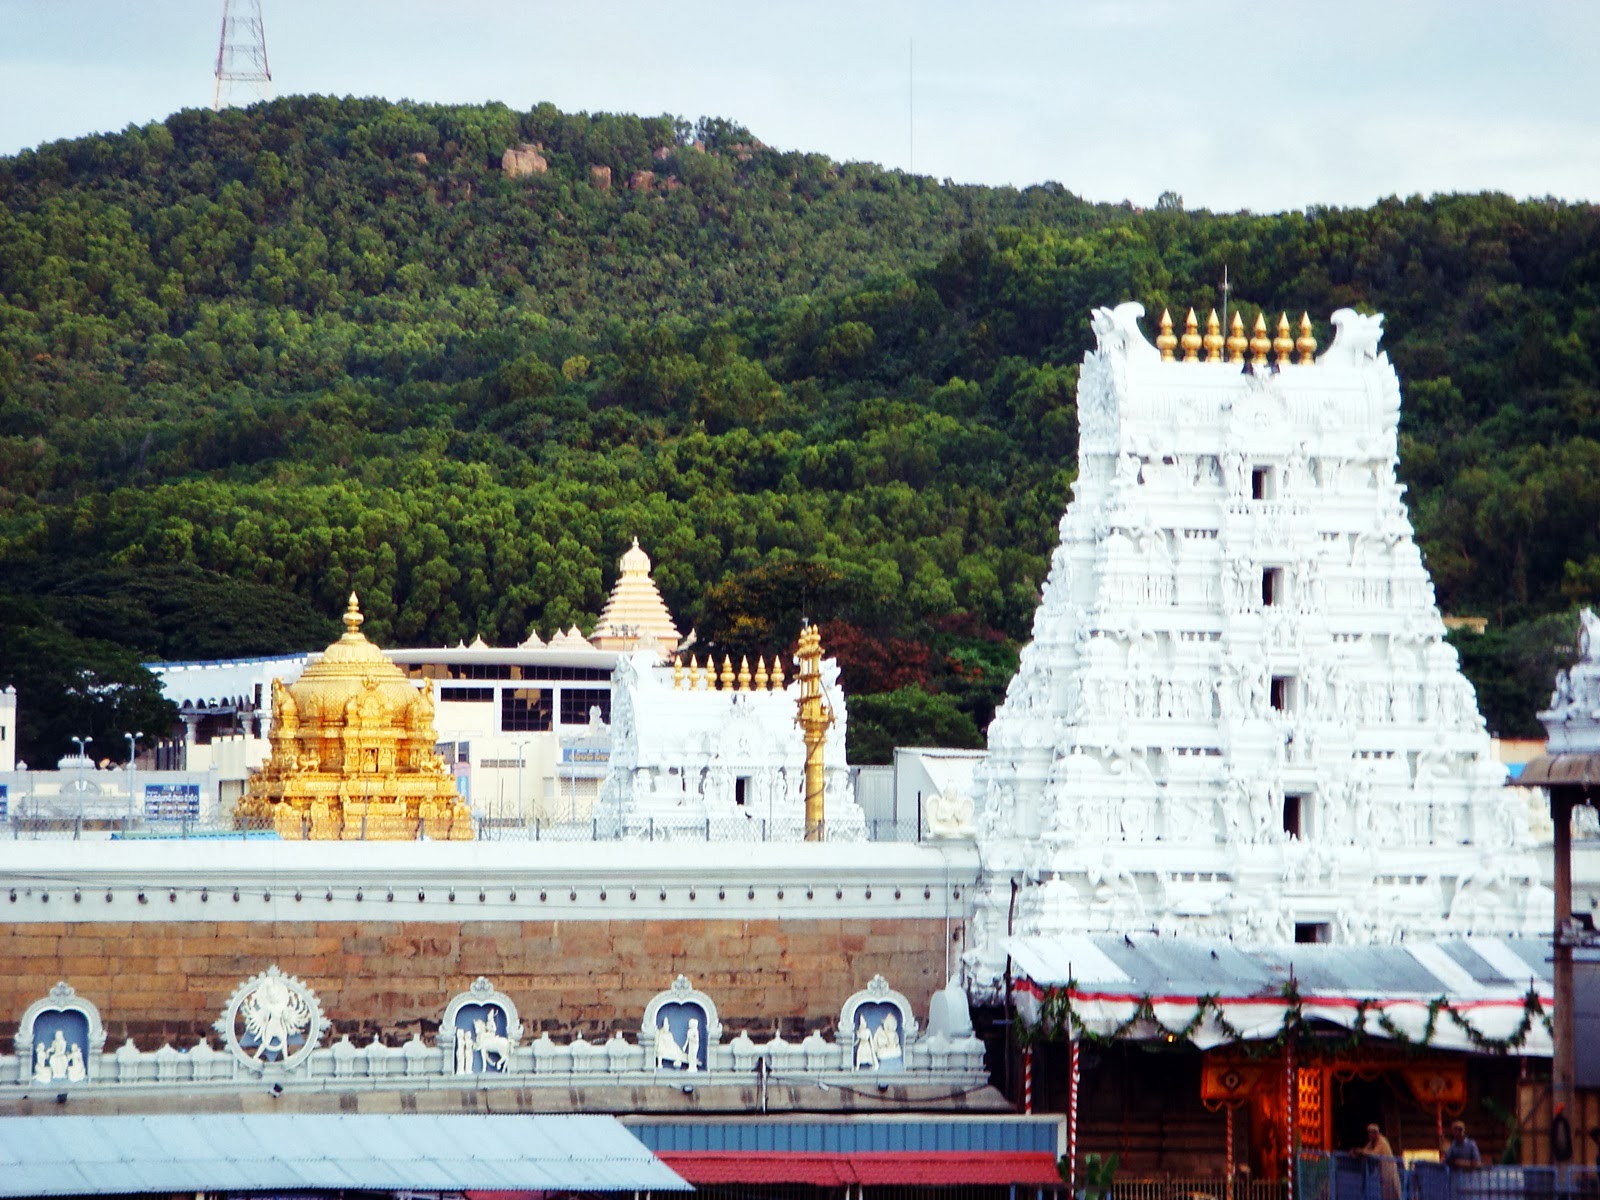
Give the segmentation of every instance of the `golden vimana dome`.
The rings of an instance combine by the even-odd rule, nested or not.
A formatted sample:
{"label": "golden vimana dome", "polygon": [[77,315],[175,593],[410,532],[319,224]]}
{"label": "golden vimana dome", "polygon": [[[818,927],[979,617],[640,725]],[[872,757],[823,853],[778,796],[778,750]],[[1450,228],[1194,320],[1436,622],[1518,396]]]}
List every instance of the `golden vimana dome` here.
{"label": "golden vimana dome", "polygon": [[284,838],[406,840],[422,837],[463,840],[473,837],[471,817],[435,748],[434,707],[431,681],[419,689],[359,631],[363,621],[354,592],[344,616],[345,632],[289,686],[273,680],[270,759],[251,780],[237,810],[241,824],[266,823]]}
{"label": "golden vimana dome", "polygon": [[630,549],[623,554],[619,562],[620,574],[612,590],[589,642],[597,648],[610,651],[628,651],[638,649],[657,649],[664,659],[676,650],[680,641],[679,632],[651,576],[652,561],[634,537]]}

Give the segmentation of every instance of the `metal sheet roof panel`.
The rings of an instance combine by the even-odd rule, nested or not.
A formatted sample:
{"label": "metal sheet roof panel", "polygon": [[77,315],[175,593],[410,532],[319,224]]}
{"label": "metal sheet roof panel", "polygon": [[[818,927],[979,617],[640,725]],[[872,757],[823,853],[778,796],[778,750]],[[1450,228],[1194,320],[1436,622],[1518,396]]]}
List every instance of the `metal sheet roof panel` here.
{"label": "metal sheet roof panel", "polygon": [[337,1188],[451,1190],[472,1187],[515,1190],[682,1191],[689,1187],[612,1117],[580,1115],[248,1114],[199,1114],[119,1117],[17,1117],[0,1120],[0,1197],[276,1188],[305,1189]]}

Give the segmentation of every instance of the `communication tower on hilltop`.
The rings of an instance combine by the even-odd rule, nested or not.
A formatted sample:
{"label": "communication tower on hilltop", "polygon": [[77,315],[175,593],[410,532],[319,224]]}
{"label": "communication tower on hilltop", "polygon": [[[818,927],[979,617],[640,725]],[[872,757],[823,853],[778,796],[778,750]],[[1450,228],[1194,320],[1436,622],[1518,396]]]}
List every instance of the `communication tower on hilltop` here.
{"label": "communication tower on hilltop", "polygon": [[223,0],[223,13],[220,40],[215,72],[214,111],[238,102],[242,90],[249,100],[272,98],[271,74],[268,62],[260,0]]}

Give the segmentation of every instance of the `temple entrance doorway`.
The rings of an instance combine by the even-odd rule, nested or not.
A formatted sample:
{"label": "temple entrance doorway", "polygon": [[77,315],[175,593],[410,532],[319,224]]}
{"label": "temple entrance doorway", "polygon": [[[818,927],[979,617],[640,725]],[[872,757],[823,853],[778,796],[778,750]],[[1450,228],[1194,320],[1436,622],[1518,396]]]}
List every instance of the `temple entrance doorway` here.
{"label": "temple entrance doorway", "polygon": [[1396,1143],[1399,1127],[1395,1082],[1384,1073],[1371,1077],[1355,1077],[1333,1080],[1331,1150],[1349,1151],[1363,1146],[1367,1141],[1366,1126],[1376,1123],[1381,1128],[1398,1155],[1403,1148]]}

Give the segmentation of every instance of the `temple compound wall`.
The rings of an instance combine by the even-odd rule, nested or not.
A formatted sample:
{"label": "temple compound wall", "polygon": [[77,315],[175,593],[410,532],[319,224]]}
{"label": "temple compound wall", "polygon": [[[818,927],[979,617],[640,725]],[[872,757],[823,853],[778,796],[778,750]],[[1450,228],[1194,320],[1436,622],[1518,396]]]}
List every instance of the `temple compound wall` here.
{"label": "temple compound wall", "polygon": [[978,868],[973,851],[885,845],[602,846],[605,861],[592,845],[462,844],[319,845],[248,842],[119,844],[34,844],[31,870],[0,895],[6,919],[0,934],[0,1037],[14,1034],[19,1013],[61,981],[98,1006],[111,1047],[132,1038],[142,1050],[203,1039],[240,981],[274,966],[318,994],[333,1034],[394,1044],[435,1033],[446,1002],[481,975],[515,1000],[529,1034],[598,1039],[636,1029],[647,1002],[681,974],[716,997],[728,1036],[834,1034],[843,1001],[881,975],[922,1013],[955,969],[964,948],[966,900]]}

